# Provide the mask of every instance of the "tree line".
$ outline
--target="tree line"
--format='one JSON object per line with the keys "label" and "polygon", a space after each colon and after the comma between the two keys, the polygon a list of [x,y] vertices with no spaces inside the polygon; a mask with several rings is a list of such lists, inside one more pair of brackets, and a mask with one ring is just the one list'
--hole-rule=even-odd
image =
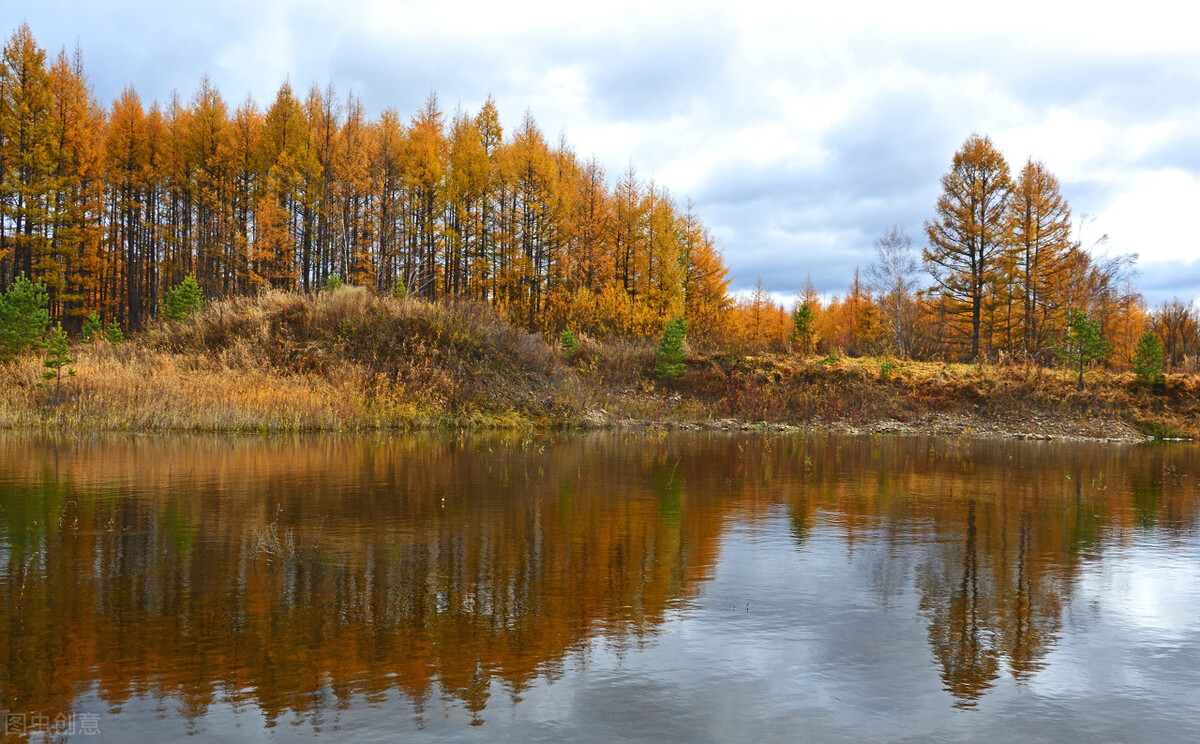
{"label": "tree line", "polygon": [[1088,220],[1075,220],[1057,179],[1043,163],[1030,157],[1015,177],[1001,153],[986,136],[972,135],[954,156],[931,219],[922,226],[927,245],[919,250],[912,235],[898,224],[875,239],[874,258],[863,273],[856,271],[845,293],[823,302],[811,280],[801,289],[790,312],[773,301],[763,283],[734,305],[736,340],[745,349],[784,350],[789,348],[852,355],[889,354],[918,359],[1062,362],[1065,350],[1094,324],[1098,342],[1107,345],[1104,357],[1120,368],[1132,367],[1151,334],[1167,368],[1195,370],[1200,361],[1200,316],[1194,304],[1175,299],[1148,309],[1134,282],[1137,254],[1109,256],[1101,250],[1107,235],[1086,244],[1081,237]]}
{"label": "tree line", "polygon": [[900,225],[876,239],[875,258],[841,295],[824,301],[809,281],[790,310],[775,303],[763,285],[741,298],[728,294],[729,275],[715,241],[689,202],[680,205],[664,187],[639,179],[632,165],[613,182],[594,159],[581,160],[563,139],[550,144],[529,114],[507,135],[491,98],[476,112],[444,113],[433,93],[408,120],[391,108],[371,120],[357,97],[314,86],[302,97],[285,82],[265,111],[251,97],[232,107],[206,78],[190,98],[146,105],[131,86],[105,107],[89,89],[80,51],[49,57],[23,25],[6,42],[0,62],[0,293],[24,275],[45,286],[51,319],[77,334],[92,317],[135,332],[158,317],[170,290],[193,275],[205,297],[216,299],[268,289],[311,290],[338,280],[432,300],[461,299],[490,303],[522,327],[542,332],[641,337],[657,335],[675,318],[684,318],[692,347],[904,356],[917,359],[1024,359],[1050,364],[1077,314],[1097,323],[1117,365],[1132,364],[1139,338],[1149,330],[1159,339],[1167,367],[1195,366],[1200,356],[1200,319],[1193,305],[1177,300],[1149,311],[1133,283],[1135,256],[1105,257],[1085,243],[1058,181],[1043,163],[1030,157],[1016,175],[988,137],[973,134],[955,155],[919,248]]}
{"label": "tree line", "polygon": [[51,318],[76,331],[93,312],[135,331],[157,316],[167,290],[193,274],[207,297],[218,298],[270,288],[311,290],[335,278],[387,292],[408,292],[427,299],[466,298],[501,307],[513,321],[534,330],[636,335],[654,333],[673,317],[685,315],[695,335],[715,334],[726,305],[727,270],[710,234],[689,204],[678,204],[665,188],[639,179],[632,165],[612,186],[596,160],[581,161],[564,141],[549,144],[530,115],[505,137],[495,102],[489,99],[476,113],[444,114],[434,93],[408,121],[392,108],[371,120],[357,97],[314,87],[302,98],[285,82],[265,111],[250,98],[232,107],[206,78],[190,99],[145,105],[131,86],[106,108],[91,95],[79,51],[50,60],[24,25],[4,45],[0,76],[0,291],[23,274],[47,287]]}

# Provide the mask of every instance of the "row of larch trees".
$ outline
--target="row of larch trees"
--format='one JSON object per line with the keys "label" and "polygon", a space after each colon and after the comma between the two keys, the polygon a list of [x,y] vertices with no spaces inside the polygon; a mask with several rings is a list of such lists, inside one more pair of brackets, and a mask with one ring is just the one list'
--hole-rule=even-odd
{"label": "row of larch trees", "polygon": [[1167,352],[1168,365],[1179,366],[1200,344],[1189,330],[1200,325],[1186,303],[1174,302],[1148,315],[1132,280],[1136,254],[1107,257],[1092,250],[1106,239],[1085,246],[1078,236],[1086,222],[1076,223],[1056,177],[1041,162],[1030,158],[1014,178],[1006,160],[987,137],[972,135],[954,156],[950,170],[943,176],[934,218],[923,225],[928,244],[920,251],[906,230],[896,225],[875,240],[876,255],[863,276],[856,270],[845,294],[823,302],[811,282],[799,292],[790,317],[772,300],[762,284],[733,307],[731,341],[748,350],[782,351],[790,348],[852,355],[884,353],[920,359],[975,360],[1024,359],[1053,364],[1073,313],[1081,313],[1099,324],[1102,336],[1114,345],[1113,363],[1124,366],[1131,361],[1141,333],[1154,329]]}
{"label": "row of larch trees", "polygon": [[986,136],[972,135],[955,155],[951,168],[942,178],[943,191],[937,202],[935,218],[924,225],[929,245],[922,251],[925,266],[934,280],[933,295],[941,344],[959,349],[959,356],[970,360],[999,353],[1048,360],[1072,313],[1084,313],[1100,323],[1104,335],[1118,341],[1118,351],[1130,352],[1145,322],[1140,296],[1131,282],[1134,255],[1100,260],[1087,251],[1074,234],[1071,211],[1055,176],[1039,161],[1029,158],[1015,180],[1003,156]]}
{"label": "row of larch trees", "polygon": [[492,304],[525,327],[552,332],[568,327],[593,335],[657,333],[669,318],[685,314],[697,342],[723,334],[728,276],[714,241],[689,204],[682,209],[664,188],[638,179],[632,167],[612,185],[596,161],[581,161],[565,142],[548,143],[529,114],[507,138],[491,99],[475,114],[444,115],[434,94],[409,121],[390,108],[371,120],[359,99],[315,87],[302,99],[285,82],[265,112],[250,98],[232,108],[206,78],[190,100],[147,105],[129,87],[106,109],[92,97],[78,53],[50,62],[25,25],[7,40],[0,69],[0,291],[22,273],[47,284],[52,315],[71,328],[93,311],[137,329],[153,318],[167,289],[193,273],[209,297],[223,297],[271,288],[311,290],[333,277],[386,292],[398,288],[427,299],[464,298]]}
{"label": "row of larch trees", "polygon": [[[1133,257],[1099,258],[1083,245],[1058,181],[1041,162],[1029,159],[1016,175],[988,138],[973,134],[953,158],[920,252],[899,227],[877,240],[877,259],[841,298],[822,304],[810,285],[797,300],[809,303],[809,328],[797,336],[794,317],[773,302],[764,287],[737,301],[727,295],[728,274],[712,237],[689,202],[681,206],[662,185],[640,180],[632,166],[612,181],[595,160],[580,160],[564,140],[549,144],[529,114],[508,134],[491,99],[476,112],[443,113],[434,94],[408,119],[391,108],[370,119],[359,99],[316,87],[300,97],[285,82],[265,111],[252,98],[231,106],[206,78],[190,98],[146,105],[131,87],[105,108],[90,92],[79,51],[50,59],[24,25],[5,44],[0,62],[0,292],[22,273],[47,285],[52,316],[74,331],[92,312],[135,331],[154,318],[168,289],[193,273],[208,297],[321,288],[332,277],[387,293],[398,289],[430,300],[463,299],[491,304],[523,327],[555,333],[564,329],[599,336],[655,336],[671,317],[685,316],[693,346],[884,353],[921,358],[1027,358],[1049,363],[1073,313],[1089,315],[1115,347],[1114,362],[1129,362],[1140,333],[1151,327],[1160,338],[1172,366],[1200,358],[1197,313],[1181,302],[1148,315],[1131,281]],[[934,282],[922,290],[921,263]]]}

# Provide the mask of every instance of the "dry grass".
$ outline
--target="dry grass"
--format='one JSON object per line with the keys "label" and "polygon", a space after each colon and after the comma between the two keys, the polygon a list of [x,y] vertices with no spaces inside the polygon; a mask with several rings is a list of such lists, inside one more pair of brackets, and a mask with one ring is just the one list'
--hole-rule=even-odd
{"label": "dry grass", "polygon": [[636,385],[652,375],[656,360],[654,344],[648,340],[621,339],[617,338],[600,341],[581,334],[579,350],[574,361],[576,366],[597,386],[610,385]]}
{"label": "dry grass", "polygon": [[470,304],[436,305],[418,300],[371,297],[362,287],[308,296],[275,292],[214,303],[182,322],[160,324],[135,341],[113,347],[102,342],[77,348],[76,376],[64,383],[63,404],[53,407],[45,389],[38,388],[40,362],[31,356],[0,369],[0,426],[136,430],[251,431],[321,431],[422,428],[437,426],[512,426],[538,420],[556,400],[557,380],[567,373],[551,349],[538,338],[514,329],[485,307]]}
{"label": "dry grass", "polygon": [[1148,434],[1200,437],[1200,375],[1168,375],[1164,390],[1153,394],[1140,388],[1131,373],[1086,372],[1084,390],[1079,390],[1074,372],[1031,365],[1004,366],[903,361],[877,358],[844,359],[830,364],[817,358],[775,357],[716,357],[690,362],[688,378],[680,385],[686,395],[706,401],[709,410],[718,415],[760,421],[798,423],[841,421],[857,424],[883,420],[909,421],[934,413],[969,413],[986,417],[1050,415],[1060,417],[1104,417],[1123,420]]}
{"label": "dry grass", "polygon": [[864,358],[826,362],[814,357],[717,355],[690,358],[686,378],[667,384],[654,380],[654,343],[580,338],[580,351],[567,365],[556,345],[514,328],[486,306],[466,303],[440,304],[373,296],[360,287],[308,295],[275,292],[218,302],[184,321],[156,326],[128,344],[76,346],[78,375],[63,382],[63,402],[55,408],[49,389],[37,387],[43,368],[34,356],[0,367],[0,427],[180,431],[353,431],[447,427],[477,428],[575,424],[591,409],[604,408],[612,418],[688,421],[723,418],[811,425],[833,422],[918,421],[932,413],[961,413],[994,418],[1037,416],[1122,419],[1149,434],[1200,436],[1200,375],[1169,375],[1163,390],[1155,394],[1139,389],[1132,375],[1089,371],[1083,392],[1070,372],[1029,365],[974,365]]}

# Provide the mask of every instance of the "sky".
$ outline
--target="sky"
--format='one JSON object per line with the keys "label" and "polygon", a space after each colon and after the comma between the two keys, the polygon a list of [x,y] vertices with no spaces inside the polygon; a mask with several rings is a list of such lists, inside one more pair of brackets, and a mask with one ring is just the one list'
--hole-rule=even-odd
{"label": "sky", "polygon": [[408,117],[435,91],[444,110],[476,111],[491,94],[508,132],[529,112],[551,142],[562,136],[581,158],[596,157],[613,181],[630,166],[683,201],[690,198],[717,239],[731,273],[731,290],[746,291],[760,280],[778,299],[790,301],[809,277],[823,295],[844,292],[856,269],[871,263],[876,238],[895,224],[906,230],[919,248],[953,154],[973,132],[991,137],[1016,175],[1029,157],[1042,161],[1059,179],[1085,246],[1105,255],[1139,254],[1137,283],[1149,304],[1200,297],[1200,232],[1192,224],[1200,209],[1200,39],[1177,2],[1144,1],[1114,14],[1077,2],[1015,0],[1004,4],[848,2],[818,8],[747,0],[731,3],[400,2],[379,0],[208,0],[199,3],[0,0],[0,28],[7,36],[23,21],[50,53],[79,46],[95,95],[107,103],[132,84],[144,100],[190,99],[205,74],[233,105],[251,96],[265,107],[286,79],[300,92],[316,84],[359,96],[371,116],[391,107]]}

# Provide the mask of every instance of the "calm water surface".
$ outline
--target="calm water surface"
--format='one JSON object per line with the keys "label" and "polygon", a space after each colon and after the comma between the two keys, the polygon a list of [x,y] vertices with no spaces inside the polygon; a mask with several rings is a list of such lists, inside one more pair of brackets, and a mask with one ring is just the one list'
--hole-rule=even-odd
{"label": "calm water surface", "polygon": [[0,705],[10,740],[38,740],[59,721],[53,738],[122,742],[335,739],[350,741],[640,740],[659,741],[1195,741],[1200,739],[1200,448],[876,438],[596,434],[552,436],[261,439],[121,437],[65,440],[0,435]]}

